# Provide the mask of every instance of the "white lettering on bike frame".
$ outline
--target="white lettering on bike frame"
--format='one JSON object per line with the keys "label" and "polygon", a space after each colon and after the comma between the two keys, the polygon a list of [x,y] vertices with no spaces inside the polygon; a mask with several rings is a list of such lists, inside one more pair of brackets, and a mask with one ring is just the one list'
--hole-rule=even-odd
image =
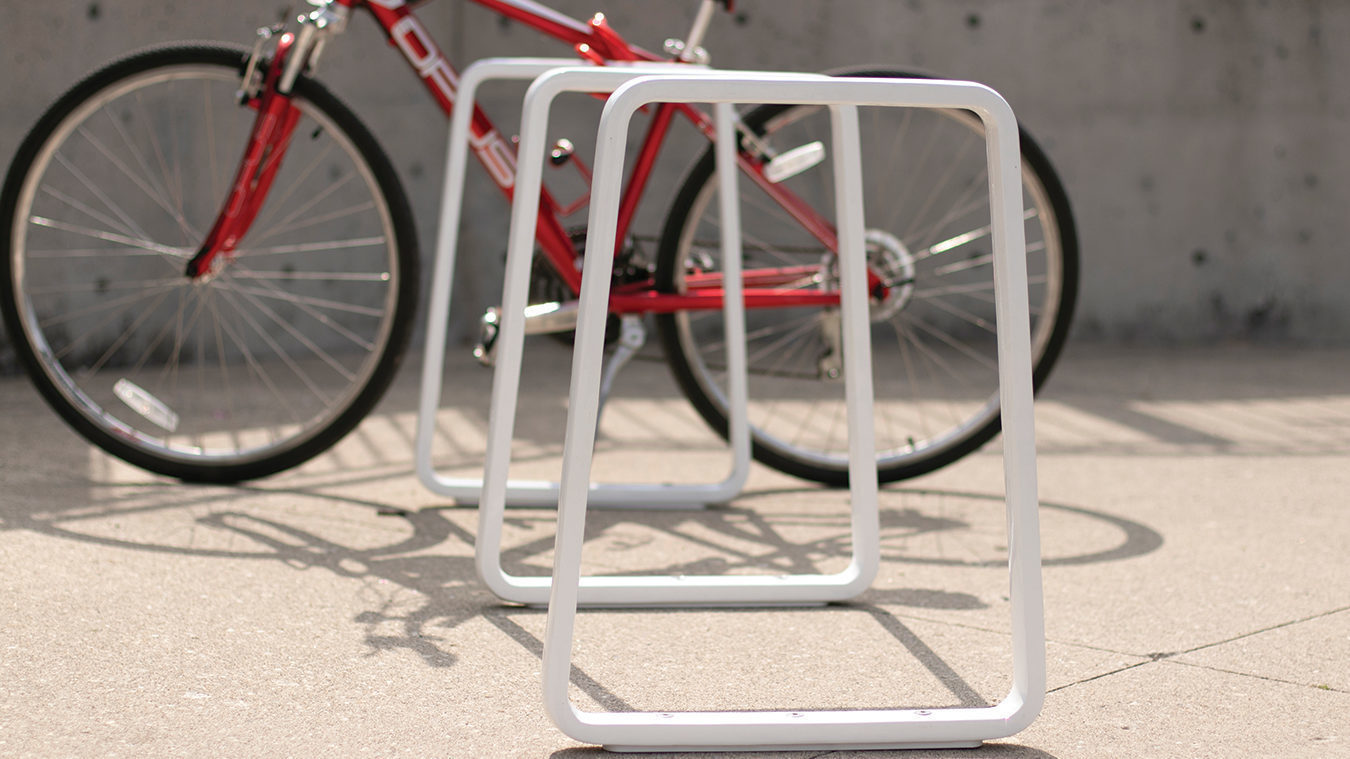
{"label": "white lettering on bike frame", "polygon": [[428,81],[453,104],[456,98],[458,79],[424,28],[414,16],[408,15],[396,22],[390,30],[391,35],[404,55],[420,76]]}
{"label": "white lettering on bike frame", "polygon": [[[453,106],[457,98],[458,78],[425,29],[413,15],[406,15],[390,28],[391,37],[420,77],[424,79]],[[470,144],[494,180],[505,189],[514,187],[515,171],[514,152],[497,131],[493,129],[479,137],[471,137]],[[370,0],[386,8],[394,8],[403,5],[404,0]]]}
{"label": "white lettering on bike frame", "polygon": [[513,151],[495,128],[480,137],[470,136],[469,144],[482,161],[485,167],[494,180],[504,188],[514,187],[515,171],[515,156]]}

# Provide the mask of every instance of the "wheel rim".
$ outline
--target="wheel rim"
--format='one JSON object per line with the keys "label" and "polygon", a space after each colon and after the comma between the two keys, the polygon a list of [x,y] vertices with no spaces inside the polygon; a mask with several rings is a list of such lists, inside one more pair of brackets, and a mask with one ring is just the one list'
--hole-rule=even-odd
{"label": "wheel rim", "polygon": [[116,444],[158,459],[208,465],[246,464],[301,446],[341,417],[372,377],[390,339],[399,278],[393,225],[374,176],[352,141],[319,108],[297,97],[303,116],[267,204],[231,261],[215,276],[192,282],[182,271],[219,209],[255,112],[233,105],[239,75],[225,66],[187,64],[147,70],[98,91],[63,119],[36,156],[18,196],[10,260],[21,328],[45,377],[90,426]]}
{"label": "wheel rim", "polygon": [[[982,125],[970,112],[869,109],[863,120],[867,240],[871,262],[914,275],[895,284],[889,302],[872,302],[877,451],[880,468],[903,468],[960,454],[991,436],[997,425],[998,405],[987,186]],[[819,337],[827,309],[756,309],[748,312],[751,414],[757,446],[772,456],[834,473],[847,469],[847,442],[842,381],[822,382],[821,361],[811,354],[833,347]],[[1023,171],[1033,355],[1038,362],[1053,341],[1063,284],[1063,243],[1050,193],[1025,161]],[[828,260],[828,252],[750,183],[741,182],[746,268]],[[676,335],[694,381],[724,419],[727,407],[720,312],[675,314]],[[719,256],[713,176],[693,202],[679,241],[677,261],[704,261]],[[764,139],[781,152],[816,139],[830,144],[824,109],[794,108],[768,119]],[[823,165],[784,183],[816,209],[833,209],[831,171]],[[813,290],[831,278],[824,266],[814,279],[803,278],[798,286]],[[901,176],[908,179],[888,187],[873,185],[875,176]],[[676,267],[677,289],[684,290],[684,266]]]}

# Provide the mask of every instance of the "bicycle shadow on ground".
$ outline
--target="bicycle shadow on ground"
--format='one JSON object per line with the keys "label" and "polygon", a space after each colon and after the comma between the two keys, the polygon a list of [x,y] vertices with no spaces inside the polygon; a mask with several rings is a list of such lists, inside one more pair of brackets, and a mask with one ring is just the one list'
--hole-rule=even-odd
{"label": "bicycle shadow on ground", "polygon": [[[24,530],[110,548],[246,561],[278,562],[298,571],[320,570],[365,583],[374,593],[370,608],[352,617],[370,657],[405,651],[433,668],[452,668],[457,662],[446,633],[481,617],[533,656],[541,657],[541,611],[502,604],[478,582],[473,556],[476,509],[454,507],[402,508],[389,498],[361,498],[312,487],[195,487],[152,481],[121,485],[86,482],[83,489],[103,496],[69,508],[7,499],[0,505],[0,531]],[[588,553],[601,556],[599,574],[819,573],[842,570],[851,555],[847,509],[822,514],[813,509],[827,497],[846,504],[846,494],[806,487],[747,493],[733,505],[699,511],[591,511],[586,527]],[[922,567],[939,574],[957,566],[997,578],[1007,565],[1001,495],[888,488],[881,493],[882,565]],[[896,708],[989,705],[989,699],[902,617],[906,609],[931,614],[998,613],[997,601],[968,589],[907,584],[923,572],[909,572],[906,584],[881,584],[851,603],[799,612],[812,615],[856,611],[901,647],[946,690],[946,703],[892,705]],[[1108,538],[1066,555],[1047,555],[1046,566],[1116,561],[1146,554],[1162,545],[1161,535],[1142,524],[1082,507],[1043,502],[1044,519],[1092,521]],[[549,574],[555,513],[547,509],[509,509],[503,564],[512,574]],[[574,685],[605,708],[627,709],[625,699],[580,665],[573,668]],[[725,610],[717,614],[765,614],[762,610]],[[588,614],[624,615],[632,612],[606,611]],[[631,557],[658,558],[644,565]],[[662,611],[677,616],[696,612]]]}

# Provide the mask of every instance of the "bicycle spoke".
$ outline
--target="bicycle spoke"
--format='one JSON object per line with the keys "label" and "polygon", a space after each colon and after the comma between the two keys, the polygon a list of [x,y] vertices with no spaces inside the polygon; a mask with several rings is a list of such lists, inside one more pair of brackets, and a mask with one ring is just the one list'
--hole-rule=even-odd
{"label": "bicycle spoke", "polygon": [[98,293],[119,290],[170,287],[181,285],[186,281],[183,277],[169,279],[149,280],[101,281],[82,284],[73,284],[43,287],[31,286],[25,289],[29,296],[41,296],[57,294]]}
{"label": "bicycle spoke", "polygon": [[[773,324],[747,332],[745,339],[748,344],[776,333],[782,328],[782,324]],[[702,342],[704,349],[709,352],[720,352],[725,347],[725,340],[710,340]],[[705,319],[711,316],[720,316],[720,313],[710,311],[699,314],[700,319]],[[717,334],[725,334],[724,329]]]}
{"label": "bicycle spoke", "polygon": [[[991,266],[994,258],[993,253],[971,257],[959,262],[938,267],[933,270],[934,276],[944,277],[964,271]],[[988,285],[991,289],[993,284],[989,281]]]}
{"label": "bicycle spoke", "polygon": [[373,201],[360,204],[337,210],[318,216],[310,217],[302,222],[284,227],[274,227],[258,238],[258,242],[280,234],[293,232],[314,226],[349,217],[362,212],[375,209]]}
{"label": "bicycle spoke", "polygon": [[[914,163],[908,173],[913,177],[923,176],[927,168],[928,162],[935,152],[935,148],[939,135],[937,129],[930,129],[927,140],[917,155],[917,159],[912,159]],[[908,182],[899,197],[894,198],[892,209],[903,209],[908,207],[910,195],[919,184],[918,179]],[[927,192],[928,188],[926,187],[920,191]],[[890,223],[895,221],[891,218]]]}
{"label": "bicycle spoke", "polygon": [[237,264],[234,269],[241,274],[246,272],[249,279],[262,280],[342,282],[371,282],[386,283],[390,281],[390,275],[384,272],[378,273],[309,272],[273,271],[249,269]]}
{"label": "bicycle spoke", "polygon": [[[137,92],[134,101],[142,117],[143,131],[158,162],[160,183],[157,184],[166,201],[172,200],[171,212],[188,240],[199,238],[183,216],[181,184],[175,183],[168,167],[164,152],[154,128],[154,120],[145,109],[143,93]],[[148,181],[154,181],[153,172],[141,154],[124,135],[125,142],[135,155],[143,170]],[[167,87],[171,94],[174,89],[174,83],[170,82]]]}
{"label": "bicycle spoke", "polygon": [[[38,326],[44,330],[63,325],[71,321],[100,312],[110,311],[154,296],[159,292],[168,292],[183,285],[183,279],[170,284],[162,284],[156,288],[140,293],[133,293],[107,302],[97,303],[78,309],[70,310],[64,310],[59,313],[39,319]],[[109,321],[108,317],[103,317],[100,321],[105,322]]]}
{"label": "bicycle spoke", "polygon": [[[350,370],[308,336],[295,327],[289,320],[283,318],[259,299],[259,295],[266,296],[273,295],[265,291],[261,292],[249,288],[233,287],[230,290],[243,296],[256,309],[293,338],[323,362],[349,382],[356,376]],[[294,302],[292,298],[287,302]]]}
{"label": "bicycle spoke", "polygon": [[98,150],[111,163],[117,168],[135,185],[144,192],[146,196],[172,217],[176,214],[169,203],[143,180],[132,172],[129,167],[108,148],[82,127],[76,131]]}
{"label": "bicycle spoke", "polygon": [[195,328],[203,311],[205,303],[203,298],[195,298],[195,307],[192,313],[185,321],[183,315],[187,305],[186,298],[181,298],[174,322],[174,343],[169,356],[160,372],[160,383],[168,382],[170,407],[180,407],[182,399],[179,389],[183,350],[187,334]]}
{"label": "bicycle spoke", "polygon": [[[986,225],[949,238],[935,244],[915,255],[915,261],[920,261],[935,256],[943,254],[981,239],[988,237],[992,234],[992,225]],[[1036,211],[1029,210],[1024,213],[1024,221],[1034,218]]]}
{"label": "bicycle spoke", "polygon": [[120,248],[88,248],[49,250],[29,250],[26,255],[29,261],[55,261],[67,259],[92,258],[103,259],[122,257],[159,257],[165,255],[161,252],[134,248],[118,247]]}
{"label": "bicycle spoke", "polygon": [[[251,374],[261,380],[277,403],[278,409],[284,409],[291,417],[292,421],[298,423],[302,421],[296,410],[296,406],[282,392],[250,348],[245,340],[232,329],[233,320],[218,318],[217,323],[225,332],[234,346],[240,353],[249,369]],[[228,304],[234,310],[240,313],[242,317],[247,318],[239,309],[232,304]]]}
{"label": "bicycle spoke", "polygon": [[[894,168],[900,165],[901,149],[905,142],[915,110],[907,108],[904,112],[901,123],[894,129],[895,135],[887,152],[887,158],[880,168],[879,176],[883,177],[883,184],[878,188],[877,197],[885,199],[893,198],[896,194],[891,191],[892,181],[898,181],[907,173]],[[885,130],[880,126],[881,108],[872,108],[873,134],[881,135]],[[872,170],[876,171],[877,167],[873,165]]]}
{"label": "bicycle spoke", "polygon": [[42,193],[84,214],[110,228],[118,228],[121,223],[95,210],[74,198],[47,185],[43,185],[40,189]]}
{"label": "bicycle spoke", "polygon": [[[938,393],[945,392],[950,399],[952,389],[951,383],[941,380],[934,372],[934,368],[939,369],[949,378],[963,387],[969,387],[963,375],[948,364],[941,356],[928,346],[912,330],[904,330],[903,333],[915,349],[925,360],[923,365],[927,368],[929,383],[924,386]],[[959,425],[961,421],[960,415],[952,411],[949,403],[946,408],[953,423]]]}
{"label": "bicycle spoke", "polygon": [[[911,294],[914,300],[925,300],[953,295],[959,295],[966,298],[978,300],[991,305],[995,303],[994,292],[994,283],[990,281],[980,282],[920,290],[916,290]],[[1047,283],[1048,279],[1044,274],[1028,277],[1028,285],[1043,285]],[[1031,309],[1032,315],[1038,313],[1039,307],[1034,305]]]}
{"label": "bicycle spoke", "polygon": [[780,357],[788,355],[780,352],[784,345],[790,344],[798,337],[806,333],[812,328],[816,326],[816,319],[813,315],[796,320],[800,323],[781,336],[747,356],[747,365],[756,365],[760,359],[775,353],[779,353]]}
{"label": "bicycle spoke", "polygon": [[34,224],[120,244],[177,258],[187,259],[194,253],[185,248],[175,248],[158,244],[146,239],[137,239],[115,233],[72,224],[63,223],[53,219],[37,216],[31,216],[28,221]]}
{"label": "bicycle spoke", "polygon": [[989,217],[989,199],[983,191],[986,185],[984,172],[972,180],[943,216],[930,224],[922,231],[906,237],[908,249],[920,250],[931,255],[946,251],[933,250],[935,244],[925,247],[924,242],[932,243],[951,225],[974,214],[978,214],[978,220],[982,221]]}
{"label": "bicycle spoke", "polygon": [[313,306],[339,312],[360,315],[375,318],[382,316],[382,311],[375,307],[368,307],[352,305],[331,300],[310,296],[304,296],[272,288],[259,289],[241,286],[237,282],[230,288],[238,292],[285,302],[297,305]]}
{"label": "bicycle spoke", "polygon": [[[133,323],[123,331],[109,348],[90,366],[85,369],[91,374],[97,373],[102,367],[130,338],[135,331],[153,314],[160,304],[174,291],[166,290],[147,308],[143,309],[141,313]],[[62,361],[77,345],[95,333],[102,324],[102,322],[69,343],[62,351],[53,354],[58,361]]]}
{"label": "bicycle spoke", "polygon": [[352,343],[366,351],[372,351],[375,347],[374,343],[358,335],[323,313],[312,307],[312,303],[297,298],[269,282],[261,281],[260,283],[276,298],[295,305],[306,314],[336,333],[346,338]]}
{"label": "bicycle spoke", "polygon": [[187,304],[183,291],[179,289],[177,307],[175,308],[173,317],[167,320],[155,338],[142,350],[141,355],[133,364],[130,371],[131,374],[138,374],[144,370],[146,365],[154,355],[160,344],[172,334],[175,338],[174,342],[175,348],[170,350],[169,355],[160,370],[160,380],[161,384],[165,376],[176,366],[178,359],[177,347],[181,345],[183,317]]}
{"label": "bicycle spoke", "polygon": [[940,299],[927,300],[928,305],[935,307],[957,317],[965,322],[981,329],[992,335],[996,333],[995,326],[991,321],[970,313],[965,310],[952,305]]}
{"label": "bicycle spoke", "polygon": [[[759,376],[778,377],[787,377],[818,376],[818,369],[814,365],[814,357],[810,356],[811,349],[820,347],[820,343],[816,341],[804,340],[795,340],[790,343],[788,350],[781,352],[778,361],[766,370],[760,370],[756,372]],[[806,370],[789,371],[782,367],[797,365],[799,358],[805,358]],[[819,327],[818,319],[815,323],[806,324],[807,329]]]}
{"label": "bicycle spoke", "polygon": [[[331,400],[319,387],[317,383],[273,338],[271,332],[262,326],[250,313],[232,301],[231,305],[257,336],[309,391],[325,405],[329,404]],[[234,289],[222,289],[220,294],[228,299],[230,294],[234,293]]]}
{"label": "bicycle spoke", "polygon": [[991,226],[987,225],[955,236],[931,246],[916,256],[916,260],[922,260],[945,253],[989,236],[991,232]]}
{"label": "bicycle spoke", "polygon": [[[946,169],[936,182],[927,184],[926,188],[927,196],[925,203],[913,217],[910,227],[901,236],[902,240],[910,238],[919,219],[926,218],[935,203],[939,202],[939,197],[944,197],[946,193],[942,192],[952,180],[960,166],[964,165],[962,160],[969,151],[973,140],[968,139],[963,141],[961,149],[955,156],[945,157]],[[895,228],[901,206],[896,206],[882,228],[890,229]],[[965,189],[969,191],[974,182]]]}
{"label": "bicycle spoke", "polygon": [[300,244],[280,245],[263,248],[248,248],[236,250],[236,255],[241,257],[245,256],[252,257],[266,255],[275,255],[310,252],[332,251],[355,248],[382,246],[387,245],[387,238],[380,236],[348,240],[338,240]]}
{"label": "bicycle spoke", "polygon": [[[969,344],[954,337],[920,320],[916,319],[909,323],[941,342],[956,350],[982,366],[996,371],[998,367],[997,361],[981,353]],[[994,332],[993,325],[979,324],[977,326],[987,329],[990,333]],[[941,306],[940,302],[935,301],[932,305]]]}
{"label": "bicycle spoke", "polygon": [[[795,261],[779,251],[780,247],[743,231],[744,240],[742,246],[743,252],[752,251],[768,254],[780,263],[792,265]],[[715,230],[721,230],[720,218],[715,220],[711,218],[705,221]],[[710,250],[721,250],[720,245],[708,246]]]}
{"label": "bicycle spoke", "polygon": [[[234,391],[231,375],[230,366],[225,354],[224,330],[216,296],[213,292],[209,297],[205,299],[212,316],[211,321],[221,386],[220,395],[224,396],[226,419],[233,420],[237,415],[234,399]],[[236,430],[231,425],[230,432],[236,449],[241,448],[241,443]]]}
{"label": "bicycle spoke", "polygon": [[[799,357],[804,356],[811,347],[810,341],[800,340],[791,342],[786,350],[779,353],[779,360],[772,366],[765,368],[754,367],[750,372],[752,377],[762,380],[801,377],[805,373],[786,370],[782,367],[796,363]],[[794,408],[793,404],[777,397],[770,391],[768,403],[762,401],[758,402],[752,412],[752,424],[768,424],[772,422],[776,435],[785,425],[775,420],[785,419],[785,403],[788,408]],[[799,436],[804,424],[795,424]],[[808,417],[813,413],[808,410]],[[815,325],[807,324],[808,328]]]}
{"label": "bicycle spoke", "polygon": [[119,219],[125,225],[120,231],[146,240],[150,237],[120,206],[113,201],[59,151],[53,155],[54,160],[65,169],[88,191]]}
{"label": "bicycle spoke", "polygon": [[[274,229],[269,229],[272,225],[272,219],[306,180],[319,166],[327,157],[333,146],[330,142],[319,154],[315,156],[305,168],[301,170],[284,191],[277,195],[273,192],[274,197],[269,198],[268,207],[256,223],[257,228],[266,230],[260,239],[264,239],[277,233]],[[288,221],[284,219],[276,224],[276,226],[284,225]]]}
{"label": "bicycle spoke", "polygon": [[[163,184],[156,182],[153,171],[142,153],[135,145],[116,116],[106,106],[103,111],[145,176],[145,181],[154,184],[155,197],[164,197],[165,203],[161,205],[175,219],[186,240],[198,239],[199,235],[194,231],[183,215],[181,192],[176,194],[170,189],[164,156],[152,128],[152,120],[146,112],[139,93],[136,99],[141,112],[146,134],[157,157],[160,167],[160,177],[164,180]],[[167,201],[171,196],[174,201],[171,205]]]}
{"label": "bicycle spoke", "polygon": [[[276,223],[274,226],[282,226],[287,225],[337,191],[354,178],[351,173],[326,184],[325,188],[311,197],[306,202]],[[270,229],[262,228],[260,240],[271,235]]]}
{"label": "bicycle spoke", "polygon": [[[925,439],[929,437],[931,428],[927,420],[927,415],[925,406],[915,394],[920,386],[915,373],[914,360],[910,349],[910,345],[905,332],[896,321],[889,322],[895,335],[908,382],[907,388],[909,400],[917,415],[921,438]],[[915,446],[915,439],[913,435],[909,435],[906,441],[911,448]]]}
{"label": "bicycle spoke", "polygon": [[208,170],[210,183],[211,197],[224,197],[225,192],[217,157],[216,119],[214,115],[213,99],[211,95],[211,82],[202,81],[203,94],[204,116],[203,122],[206,133]]}

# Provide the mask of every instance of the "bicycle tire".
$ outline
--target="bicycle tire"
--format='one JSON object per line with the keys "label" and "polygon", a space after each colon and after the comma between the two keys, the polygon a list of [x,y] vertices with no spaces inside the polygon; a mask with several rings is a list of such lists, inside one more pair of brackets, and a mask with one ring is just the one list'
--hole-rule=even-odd
{"label": "bicycle tire", "polygon": [[303,114],[266,203],[249,233],[219,272],[194,281],[185,276],[185,264],[216,217],[256,114],[236,97],[247,51],[231,46],[192,43],[151,48],[122,58],[89,75],[55,102],[23,141],[0,192],[0,307],[17,355],[43,398],[77,433],[114,456],[152,472],[188,481],[226,483],[260,478],[296,466],[329,448],[357,425],[383,395],[399,366],[415,318],[419,258],[411,210],[392,165],[372,135],[352,112],[318,82],[302,76],[294,86],[294,102]]}
{"label": "bicycle tire", "polygon": [[[902,158],[910,183],[897,194],[866,188],[869,260],[898,283],[885,303],[872,302],[878,472],[881,483],[911,478],[939,469],[980,448],[1000,430],[989,250],[979,246],[988,223],[987,209],[967,209],[973,187],[984,191],[986,175],[971,168],[961,183],[949,178],[984,160],[982,125],[974,114],[887,108],[862,113],[864,173],[871,181],[880,158]],[[754,309],[747,312],[753,455],[762,463],[800,478],[841,487],[849,482],[842,385],[822,367],[833,349],[824,344],[821,309]],[[1030,209],[1027,220],[1035,388],[1042,387],[1067,339],[1077,292],[1078,252],[1075,226],[1064,187],[1040,147],[1024,130],[1021,134],[1024,197]],[[714,156],[710,148],[687,172],[666,219],[659,244],[655,277],[658,291],[681,293],[686,270],[717,268]],[[727,431],[721,312],[678,312],[655,317],[673,377],[706,422],[723,437]],[[773,201],[743,179],[741,205],[747,270],[764,260],[819,263],[815,279],[804,278],[801,287],[819,287],[834,276],[824,247],[784,214],[764,210]],[[809,136],[829,144],[828,120],[820,108],[765,104],[744,115],[746,127],[781,151],[803,144],[808,120],[823,126]],[[785,181],[801,197],[832,219],[831,172],[817,167]],[[900,78],[930,78],[897,70],[855,69],[829,72],[836,75]],[[881,210],[905,224],[905,230],[873,223]],[[938,220],[925,227],[914,210],[935,210]],[[896,137],[877,128],[883,118],[897,121]],[[964,149],[959,158],[943,159],[943,148]],[[949,188],[961,203],[943,203]],[[868,155],[868,148],[883,148],[882,154]],[[921,144],[920,152],[900,148]]]}

